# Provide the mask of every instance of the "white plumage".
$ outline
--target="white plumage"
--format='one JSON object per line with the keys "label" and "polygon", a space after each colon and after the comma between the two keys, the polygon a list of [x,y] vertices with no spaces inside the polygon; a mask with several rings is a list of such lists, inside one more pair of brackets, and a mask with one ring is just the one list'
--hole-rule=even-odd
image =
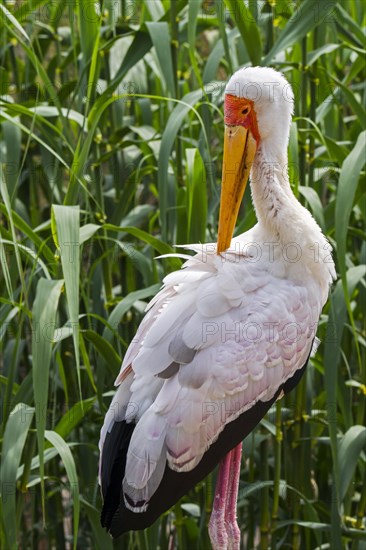
{"label": "white plumage", "polygon": [[220,255],[216,255],[216,245],[193,245],[186,247],[197,253],[186,261],[182,269],[167,276],[162,289],[151,302],[134,340],[127,352],[116,384],[120,384],[101,431],[100,448],[102,452],[105,437],[115,421],[125,419],[136,424],[128,449],[123,488],[126,507],[136,512],[145,510],[163,475],[166,462],[174,471],[189,471],[197,465],[206,451],[228,424],[259,401],[268,401],[274,396],[278,388],[305,364],[311,350],[321,310],[327,298],[329,287],[335,275],[333,262],[329,260],[330,246],[312,216],[296,199],[292,193],[287,174],[287,147],[293,103],[292,91],[284,77],[271,69],[255,67],[241,70],[234,74],[227,85],[226,93],[254,101],[260,140],[251,171],[251,188],[258,224],[246,233],[232,240],[230,249]]}

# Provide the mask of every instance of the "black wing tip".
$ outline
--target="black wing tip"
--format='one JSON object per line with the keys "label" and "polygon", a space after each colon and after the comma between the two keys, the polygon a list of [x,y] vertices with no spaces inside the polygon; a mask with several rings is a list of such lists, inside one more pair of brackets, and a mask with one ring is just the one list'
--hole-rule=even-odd
{"label": "black wing tip", "polygon": [[115,421],[111,430],[107,434],[104,442],[102,454],[102,461],[101,482],[103,501],[103,505],[100,519],[102,527],[106,528],[112,535],[115,538],[120,535],[113,535],[111,528],[114,516],[118,513],[123,496],[122,491],[122,483],[125,470],[127,453],[130,440],[135,427],[135,424],[124,421]]}
{"label": "black wing tip", "polygon": [[102,509],[101,515],[100,516],[100,520],[101,526],[107,530],[109,532],[110,527],[113,517],[114,511],[106,506],[106,503],[104,503]]}
{"label": "black wing tip", "polygon": [[[128,528],[123,529],[123,524],[120,517],[118,508],[114,514],[109,513],[107,514],[104,510],[104,505],[101,515],[101,519],[100,517],[102,527],[106,529],[107,533],[111,536],[112,539],[117,539],[122,535],[130,529]],[[115,516],[117,516],[117,520],[113,521]]]}

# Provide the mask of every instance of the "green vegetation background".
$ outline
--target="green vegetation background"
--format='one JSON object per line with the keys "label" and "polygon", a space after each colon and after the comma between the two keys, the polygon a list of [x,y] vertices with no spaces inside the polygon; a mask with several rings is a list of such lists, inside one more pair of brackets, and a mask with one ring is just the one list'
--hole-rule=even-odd
{"label": "green vegetation background", "polygon": [[[365,324],[365,171],[365,18],[362,1],[295,1],[107,0],[95,3],[89,0],[27,0],[15,3],[9,0],[0,2],[0,299],[1,497],[0,547],[5,548],[113,548],[112,542],[99,525],[101,502],[97,483],[98,435],[124,352],[140,321],[147,301],[157,292],[164,274],[181,266],[178,259],[153,260],[157,255],[174,251],[174,244],[215,240],[223,141],[222,84],[242,64],[270,65],[284,72],[296,92],[296,106],[289,147],[289,171],[294,193],[309,208],[335,248],[338,279],[321,319],[319,333],[322,343],[298,389],[277,405],[245,443],[238,512],[245,548],[339,549],[365,550],[366,469],[365,456],[366,343]],[[206,528],[212,501],[213,474],[147,531],[127,535],[113,546],[132,549],[209,548]],[[237,229],[239,233],[254,225],[254,213],[247,194]]]}

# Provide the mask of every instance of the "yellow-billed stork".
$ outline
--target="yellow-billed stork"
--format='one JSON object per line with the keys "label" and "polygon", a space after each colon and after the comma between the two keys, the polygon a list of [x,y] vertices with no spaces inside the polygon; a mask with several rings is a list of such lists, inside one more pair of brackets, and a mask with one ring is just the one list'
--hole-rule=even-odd
{"label": "yellow-billed stork", "polygon": [[[238,70],[230,79],[225,90],[224,118],[225,124],[223,175],[217,245],[192,245],[187,247],[197,254],[188,257],[182,269],[165,277],[163,287],[147,307],[147,312],[125,356],[116,384],[118,388],[105,418],[100,437],[100,482],[104,501],[102,523],[114,538],[127,531],[146,528],[219,463],[220,467],[209,529],[210,539],[215,550],[240,548],[240,533],[236,519],[236,505],[241,459],[241,441],[252,431],[274,402],[294,387],[301,378],[314,345],[317,324],[335,272],[328,242],[312,216],[296,199],[290,187],[287,170],[287,149],[293,105],[293,93],[285,77],[271,68],[253,67]],[[249,173],[253,200],[258,222],[250,231],[231,239]]]}

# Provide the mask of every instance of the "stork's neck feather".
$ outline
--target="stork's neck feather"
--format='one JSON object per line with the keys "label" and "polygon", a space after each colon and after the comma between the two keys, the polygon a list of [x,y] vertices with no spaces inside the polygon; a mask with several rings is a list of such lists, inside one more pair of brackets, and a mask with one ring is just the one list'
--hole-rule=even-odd
{"label": "stork's neck feather", "polygon": [[[299,221],[299,214],[303,215],[305,211],[295,197],[291,189],[288,177],[287,154],[286,148],[279,143],[267,139],[260,143],[254,161],[251,173],[251,183],[252,197],[259,223],[272,234],[276,234],[280,240],[286,239],[289,225],[296,220]],[[292,226],[292,235],[296,225]]]}
{"label": "stork's neck feather", "polygon": [[304,269],[312,273],[320,284],[323,290],[325,300],[328,293],[328,288],[335,276],[334,264],[330,256],[331,247],[318,225],[308,210],[301,205],[292,192],[288,177],[287,156],[286,150],[270,147],[264,142],[259,145],[251,171],[251,183],[252,197],[258,221],[257,229],[259,238],[267,242],[276,242],[286,248],[289,244],[298,248],[298,261],[288,263],[288,268],[297,269],[303,277]]}

